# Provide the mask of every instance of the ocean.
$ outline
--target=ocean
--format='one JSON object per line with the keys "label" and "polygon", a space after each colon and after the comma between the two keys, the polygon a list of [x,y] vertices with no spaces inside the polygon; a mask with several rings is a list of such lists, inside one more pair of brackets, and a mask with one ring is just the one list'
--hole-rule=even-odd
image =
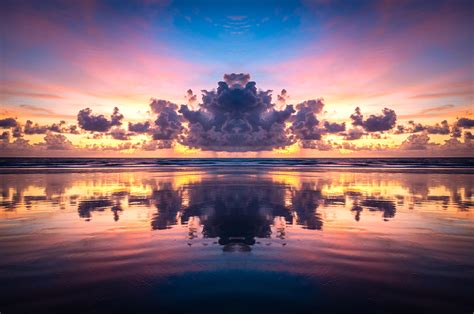
{"label": "ocean", "polygon": [[112,168],[116,169],[121,168],[154,168],[158,170],[163,167],[273,167],[320,168],[363,168],[404,169],[445,168],[449,169],[458,168],[474,168],[474,158],[0,158],[0,168],[44,168],[48,169],[61,168]]}
{"label": "ocean", "polygon": [[176,159],[0,158],[0,313],[174,313],[195,312],[218,313],[471,313],[474,306],[474,158],[310,159]]}

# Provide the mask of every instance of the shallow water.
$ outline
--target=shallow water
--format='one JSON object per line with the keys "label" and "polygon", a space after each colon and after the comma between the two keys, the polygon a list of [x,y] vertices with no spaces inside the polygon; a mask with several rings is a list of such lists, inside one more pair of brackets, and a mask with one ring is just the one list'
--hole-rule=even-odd
{"label": "shallow water", "polygon": [[472,171],[413,171],[369,169],[352,171],[339,169],[237,168],[218,165],[213,167],[173,167],[131,170],[24,170],[4,171],[0,176],[0,313],[46,313],[67,312],[90,313],[122,312],[267,313],[388,312],[471,313],[474,308],[474,196],[474,175]]}

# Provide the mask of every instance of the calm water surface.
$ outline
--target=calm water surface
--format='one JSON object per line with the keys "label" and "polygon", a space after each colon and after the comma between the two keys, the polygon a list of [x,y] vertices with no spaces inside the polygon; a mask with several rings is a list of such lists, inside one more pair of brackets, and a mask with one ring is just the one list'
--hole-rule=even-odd
{"label": "calm water surface", "polygon": [[215,167],[198,167],[126,170],[26,170],[4,171],[0,176],[0,313],[105,313],[109,312],[158,313],[324,313],[333,312],[356,313],[404,312],[447,313],[472,313],[474,309],[474,175],[472,171],[400,170],[285,169]]}

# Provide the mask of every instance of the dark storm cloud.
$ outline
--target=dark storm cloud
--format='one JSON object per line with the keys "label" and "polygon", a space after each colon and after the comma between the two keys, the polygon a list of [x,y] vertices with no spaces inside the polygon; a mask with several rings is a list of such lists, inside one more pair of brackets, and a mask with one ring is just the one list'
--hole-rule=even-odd
{"label": "dark storm cloud", "polygon": [[97,132],[104,132],[109,131],[112,126],[120,126],[122,123],[123,115],[119,113],[119,109],[115,106],[113,113],[110,117],[110,120],[103,115],[97,115],[93,114],[91,109],[87,108],[79,111],[77,117],[78,125],[83,129],[88,131]]}
{"label": "dark storm cloud", "polygon": [[0,119],[0,128],[12,128],[17,126],[18,125],[17,121],[13,118],[7,118],[3,119]]}
{"label": "dark storm cloud", "polygon": [[292,106],[287,106],[282,110],[276,110],[273,103],[270,90],[265,91],[257,90],[256,83],[251,81],[249,74],[228,74],[224,76],[224,81],[219,82],[216,90],[203,90],[202,102],[197,110],[193,110],[186,105],[182,105],[179,111],[184,119],[189,124],[186,132],[179,137],[179,141],[184,145],[205,150],[238,151],[251,151],[270,150],[274,148],[287,146],[295,143],[296,137],[286,128],[285,124],[295,111]]}
{"label": "dark storm cloud", "polygon": [[355,108],[355,113],[350,116],[353,125],[362,127],[365,131],[370,132],[380,132],[387,131],[395,127],[396,122],[397,118],[395,111],[387,108],[384,108],[381,115],[370,115],[365,121],[363,116],[359,107]]}

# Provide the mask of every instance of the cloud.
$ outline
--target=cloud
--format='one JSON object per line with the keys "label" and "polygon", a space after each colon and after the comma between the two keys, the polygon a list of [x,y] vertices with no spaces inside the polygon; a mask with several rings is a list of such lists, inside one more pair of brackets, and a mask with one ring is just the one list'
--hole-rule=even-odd
{"label": "cloud", "polygon": [[[77,150],[152,150],[173,148],[177,143],[204,151],[253,152],[282,148],[298,143],[302,148],[322,151],[339,150],[362,150],[377,151],[395,149],[407,150],[444,149],[448,147],[460,151],[466,148],[467,142],[472,140],[472,134],[464,132],[464,144],[456,139],[462,136],[463,128],[471,128],[474,120],[467,118],[460,118],[451,128],[446,120],[432,125],[425,125],[411,121],[406,125],[398,125],[395,134],[412,133],[399,147],[381,143],[362,146],[347,141],[359,140],[364,136],[373,139],[388,139],[385,132],[395,128],[397,117],[395,111],[384,107],[381,114],[374,114],[365,117],[358,106],[350,117],[352,124],[351,129],[347,130],[346,123],[332,122],[325,119],[325,105],[323,99],[313,99],[304,101],[295,105],[287,104],[289,97],[288,92],[284,89],[278,94],[274,103],[271,90],[259,90],[248,74],[234,74],[224,74],[224,80],[218,83],[215,90],[203,90],[200,100],[190,88],[185,95],[185,104],[181,105],[162,99],[151,99],[149,115],[144,121],[129,123],[126,128],[121,127],[124,117],[116,106],[111,116],[94,114],[90,108],[80,110],[77,116],[78,125],[83,130],[93,132],[88,134],[89,138],[112,138],[123,142],[119,144],[108,145],[102,144],[89,144]],[[65,121],[48,125],[40,125],[29,120],[22,126],[13,118],[0,120],[11,129],[8,134],[2,135],[3,142],[11,145],[42,149],[71,149],[74,145],[60,133],[80,133],[76,125],[67,125]],[[17,141],[9,143],[11,137],[20,138],[24,135],[46,134],[44,142],[31,145],[26,141]],[[454,139],[441,145],[429,142],[429,134],[451,135]],[[137,134],[145,134],[148,138],[141,141],[128,141]]]}
{"label": "cloud", "polygon": [[469,139],[470,138],[465,136],[464,141],[464,142],[459,141],[457,138],[451,138],[447,140],[446,139],[444,144],[440,146],[440,149],[449,153],[459,152],[464,153],[466,153],[472,155],[472,152],[474,148],[474,143]]}
{"label": "cloud", "polygon": [[344,142],[335,146],[337,147],[335,148],[341,149],[355,151],[381,151],[389,149],[390,148],[386,145],[379,144],[361,145],[356,145],[350,142]]}
{"label": "cloud", "polygon": [[429,144],[430,137],[429,137],[426,132],[421,134],[414,134],[410,135],[407,139],[404,140],[400,146],[400,149],[407,150],[425,150],[428,148]]}
{"label": "cloud", "polygon": [[241,73],[239,74],[234,73],[230,74],[224,74],[224,80],[228,85],[232,87],[237,86],[245,86],[250,80],[250,75],[248,74]]}
{"label": "cloud", "polygon": [[120,151],[134,149],[138,149],[140,148],[138,143],[126,142],[122,142],[117,145],[97,144],[89,144],[84,147],[88,151],[114,151],[118,152]]}
{"label": "cloud", "polygon": [[353,125],[361,127],[368,132],[380,132],[387,131],[395,127],[396,122],[397,118],[395,111],[387,108],[384,108],[381,115],[370,115],[365,121],[363,116],[359,107],[356,106],[355,113],[350,116]]}
{"label": "cloud", "polygon": [[119,109],[115,106],[113,113],[108,120],[104,115],[96,115],[92,114],[92,109],[88,108],[80,110],[77,116],[78,125],[83,129],[88,131],[97,132],[104,132],[109,131],[112,126],[120,126],[122,123],[123,115],[119,113]]}
{"label": "cloud", "polygon": [[433,112],[438,113],[440,111],[442,111],[450,109],[454,107],[454,105],[452,104],[446,104],[448,105],[443,105],[435,107],[430,108],[420,111],[420,114],[424,114],[433,113]]}
{"label": "cloud", "polygon": [[79,134],[79,130],[78,130],[76,125],[67,125],[66,121],[61,121],[58,123],[54,123],[50,125],[40,125],[28,119],[22,128],[18,123],[14,130],[14,137],[20,137],[24,135],[47,134],[48,132],[61,133]]}
{"label": "cloud", "polygon": [[13,118],[7,118],[3,119],[0,119],[0,128],[12,128],[17,126],[18,125],[17,121]]}
{"label": "cloud", "polygon": [[145,121],[147,122],[129,123],[128,126],[128,130],[132,132],[139,133],[145,133],[149,131],[151,124],[149,121]]}
{"label": "cloud", "polygon": [[286,103],[289,98],[289,96],[286,89],[282,89],[282,90],[278,96],[277,94],[277,103],[281,105],[286,105]]}
{"label": "cloud", "polygon": [[24,104],[20,105],[21,108],[30,111],[35,112],[39,112],[47,114],[54,114],[54,112],[45,108],[32,105]]}
{"label": "cloud", "polygon": [[34,147],[30,143],[29,145],[29,140],[28,140],[18,137],[15,141],[11,142],[10,143],[7,139],[3,139],[0,143],[0,147],[3,152],[6,151],[16,151],[14,152],[29,150]]}
{"label": "cloud", "polygon": [[446,119],[434,125],[424,125],[420,123],[416,123],[413,121],[408,121],[408,126],[402,125],[398,125],[394,133],[396,134],[413,133],[424,132],[428,134],[433,134],[446,135],[451,134],[451,137],[458,138],[462,137],[462,128],[470,128],[474,126],[474,120],[467,118],[459,118],[451,127]]}
{"label": "cloud", "polygon": [[415,123],[414,121],[410,121],[408,122],[409,126],[407,127],[401,126],[397,126],[397,131],[395,132],[399,134],[404,133],[413,133],[422,132],[426,131],[429,134],[440,134],[445,135],[450,134],[450,127],[447,121],[448,120],[444,120],[440,123],[436,123],[436,124],[431,126],[429,125],[423,125],[420,123]]}
{"label": "cloud", "polygon": [[451,136],[454,138],[460,138],[462,135],[462,129],[469,129],[473,127],[474,127],[474,119],[466,118],[458,118],[458,119],[454,124],[451,129]]}
{"label": "cloud", "polygon": [[330,121],[325,121],[324,123],[324,127],[327,132],[330,133],[337,133],[342,132],[346,130],[346,127],[345,122],[340,124],[333,122],[335,123],[328,122]]}
{"label": "cloud", "polygon": [[322,151],[329,151],[335,149],[333,148],[338,148],[330,141],[318,140],[314,140],[312,141],[302,141],[301,145],[303,148],[312,149],[316,149]]}
{"label": "cloud", "polygon": [[21,138],[23,135],[22,129],[19,125],[14,128],[13,127],[12,133],[13,137],[17,138]]}
{"label": "cloud", "polygon": [[445,92],[439,93],[435,93],[421,94],[410,97],[412,99],[426,99],[443,98],[459,96],[469,96],[473,94],[472,90],[462,90],[464,91]]}
{"label": "cloud", "polygon": [[72,143],[64,135],[60,134],[56,134],[48,133],[44,138],[44,143],[39,144],[46,147],[46,149],[51,150],[66,150],[73,149],[74,147]]}
{"label": "cloud", "polygon": [[323,128],[319,128],[319,121],[316,115],[321,113],[324,107],[323,99],[318,99],[316,100],[309,100],[299,104],[295,106],[297,111],[293,119],[293,123],[290,129],[296,136],[298,139],[305,140],[320,140],[322,136],[326,130]]}
{"label": "cloud", "polygon": [[159,141],[155,140],[150,140],[152,141],[143,141],[139,147],[141,149],[147,151],[153,151],[159,149],[167,149],[173,147],[173,142],[168,140],[163,140]]}
{"label": "cloud", "polygon": [[188,89],[187,93],[186,93],[185,97],[187,100],[189,105],[192,105],[196,103],[197,101],[197,95],[195,95],[191,89]]}
{"label": "cloud", "polygon": [[345,141],[346,140],[357,140],[361,138],[366,133],[361,129],[359,128],[349,129],[346,133],[343,133]]}
{"label": "cloud", "polygon": [[433,126],[427,126],[426,129],[429,135],[430,134],[441,134],[445,135],[450,133],[450,128],[448,122],[445,120],[444,120],[440,123],[442,124],[436,124]]}
{"label": "cloud", "polygon": [[0,135],[0,139],[3,143],[4,142],[8,143],[10,139],[10,133],[7,131],[5,131],[1,133]]}
{"label": "cloud", "polygon": [[119,128],[115,128],[110,131],[110,134],[113,139],[120,140],[128,140],[130,139],[130,135],[126,130]]}
{"label": "cloud", "polygon": [[47,134],[45,133],[49,130],[48,126],[41,126],[36,123],[35,125],[31,120],[27,120],[23,130],[24,133],[29,135],[36,134]]}
{"label": "cloud", "polygon": [[177,114],[178,105],[168,101],[164,100],[152,99],[150,105],[152,112],[158,115],[154,123],[154,127],[149,130],[151,133],[154,140],[175,140],[182,133],[184,129],[181,123],[181,117]]}
{"label": "cloud", "polygon": [[469,128],[469,129],[474,127],[474,119],[464,118],[459,118],[456,124],[458,127],[465,128]]}
{"label": "cloud", "polygon": [[[290,118],[295,111],[292,106],[288,105],[282,110],[276,110],[273,103],[270,90],[265,91],[257,90],[256,83],[251,81],[249,74],[226,74],[223,81],[219,82],[216,90],[203,90],[202,102],[197,110],[190,109],[188,105],[182,105],[179,111],[189,127],[177,138],[180,143],[187,146],[204,150],[227,151],[252,151],[271,150],[275,148],[288,146],[296,142],[296,135],[286,128],[285,122],[290,122]],[[312,104],[307,104],[300,104],[300,107],[308,106],[309,111]]]}
{"label": "cloud", "polygon": [[462,132],[461,128],[456,125],[454,125],[452,129],[452,134],[450,135],[454,138],[458,138],[462,136]]}
{"label": "cloud", "polygon": [[399,149],[404,150],[429,150],[433,152],[441,153],[445,155],[462,154],[470,154],[474,148],[474,143],[470,139],[470,135],[465,133],[471,133],[469,132],[465,132],[464,142],[459,141],[455,136],[447,140],[445,140],[443,144],[439,144],[431,142],[429,137],[427,131],[426,131],[422,133],[411,134],[399,147]]}

